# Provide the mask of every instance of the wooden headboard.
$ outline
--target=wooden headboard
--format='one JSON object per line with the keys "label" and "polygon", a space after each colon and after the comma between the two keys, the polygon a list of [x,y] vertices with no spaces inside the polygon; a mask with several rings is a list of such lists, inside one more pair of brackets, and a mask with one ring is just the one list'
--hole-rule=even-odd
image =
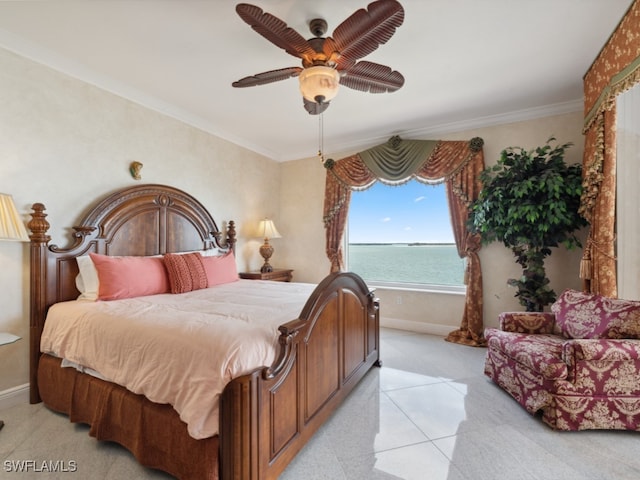
{"label": "wooden headboard", "polygon": [[72,244],[65,248],[49,245],[50,237],[47,233],[50,226],[46,219],[45,206],[39,202],[33,205],[32,220],[27,224],[31,232],[30,315],[30,402],[35,403],[40,401],[37,385],[37,371],[40,354],[40,339],[48,308],[55,303],[75,299],[79,294],[75,284],[78,268],[76,257],[92,252],[108,255],[129,255],[138,256],[161,255],[166,253],[214,249],[235,250],[236,235],[234,221],[228,221],[225,242],[213,218],[204,206],[189,194],[172,187],[152,184],[125,188],[112,193],[91,208],[74,230]]}

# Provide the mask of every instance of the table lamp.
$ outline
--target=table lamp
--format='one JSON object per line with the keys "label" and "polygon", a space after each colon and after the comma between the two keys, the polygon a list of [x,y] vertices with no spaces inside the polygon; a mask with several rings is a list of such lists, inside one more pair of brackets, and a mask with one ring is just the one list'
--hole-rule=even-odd
{"label": "table lamp", "polygon": [[270,245],[269,240],[271,238],[281,238],[281,236],[277,230],[272,220],[264,218],[266,219],[260,221],[258,229],[260,236],[264,238],[264,244],[260,247],[259,252],[264,259],[264,263],[260,271],[263,273],[273,271],[273,267],[269,264],[269,260],[274,252],[274,248]]}
{"label": "table lamp", "polygon": [[[29,241],[25,227],[17,211],[11,195],[0,193],[0,240],[17,241]],[[12,343],[20,339],[18,336],[8,333],[0,332],[0,346]],[[0,430],[4,426],[4,422],[0,419]]]}

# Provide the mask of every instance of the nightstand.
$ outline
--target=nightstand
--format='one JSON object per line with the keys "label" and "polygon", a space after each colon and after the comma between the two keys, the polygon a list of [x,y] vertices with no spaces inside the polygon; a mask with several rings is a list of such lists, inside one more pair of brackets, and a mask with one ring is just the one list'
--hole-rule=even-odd
{"label": "nightstand", "polygon": [[240,272],[239,274],[240,278],[244,279],[257,280],[266,280],[286,282],[291,282],[293,269],[278,269],[274,268],[273,272],[262,272],[258,271],[252,272]]}

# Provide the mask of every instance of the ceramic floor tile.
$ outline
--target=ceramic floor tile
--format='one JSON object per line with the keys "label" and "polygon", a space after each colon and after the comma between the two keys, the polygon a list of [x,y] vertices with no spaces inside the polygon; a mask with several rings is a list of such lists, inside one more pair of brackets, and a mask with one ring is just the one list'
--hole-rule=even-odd
{"label": "ceramic floor tile", "polygon": [[404,336],[404,337],[409,336],[415,335],[415,333],[404,330],[395,329],[391,328],[380,328],[380,339],[391,339]]}
{"label": "ceramic floor tile", "polygon": [[446,383],[435,384],[385,392],[391,399],[428,438],[432,440],[456,434],[461,425],[466,419],[465,395],[454,389]]}
{"label": "ceramic floor tile", "polygon": [[387,396],[381,393],[380,386],[385,368],[373,368],[354,390],[349,397],[349,401],[344,403],[322,427],[323,435],[330,439],[331,448],[335,451],[337,457],[353,456],[412,444],[428,440],[425,436]]}
{"label": "ceramic floor tile", "polygon": [[[623,480],[635,480],[640,479],[640,432],[609,431],[552,432],[548,429],[527,432],[527,437],[551,454],[561,459],[586,478],[594,478],[600,480],[610,479]],[[575,455],[576,445],[579,445],[580,455]],[[606,464],[606,472],[601,471]]]}
{"label": "ceramic floor tile", "polygon": [[471,429],[483,428],[505,424],[518,424],[530,429],[532,425],[545,428],[540,421],[530,414],[505,392],[486,378],[469,378],[460,381],[448,382],[449,386],[464,395],[464,404],[466,419],[459,427],[458,432],[467,431]]}
{"label": "ceramic floor tile", "polygon": [[455,451],[456,442],[459,438],[455,435],[447,437],[443,437],[439,439],[433,441],[433,443],[449,460],[453,460],[453,455]]}
{"label": "ceramic floor tile", "polygon": [[390,480],[394,479],[415,480],[451,480],[455,478],[462,479],[463,477],[457,472],[455,477],[451,477],[451,467],[448,460],[430,441],[398,449],[389,450],[371,455],[342,460],[343,467],[350,480]]}
{"label": "ceramic floor tile", "polygon": [[[502,425],[496,427],[462,433],[455,436],[455,443],[451,438],[434,441],[435,446],[446,452],[453,464],[464,474],[475,480],[592,480],[599,479],[604,470],[600,466],[600,473],[579,471],[571,466],[563,459],[537,444],[528,437],[528,433],[510,425]],[[555,437],[549,436],[549,440],[553,442]],[[549,431],[557,435],[562,433]],[[612,480],[618,477],[608,476]]]}
{"label": "ceramic floor tile", "polygon": [[[0,457],[4,457],[14,450],[22,443],[28,439],[34,437],[40,428],[50,422],[56,422],[57,415],[49,411],[42,404],[34,405],[24,404],[22,405],[17,405],[7,410],[2,412],[2,418],[5,423],[4,427],[0,432]],[[55,437],[55,426],[53,426],[51,435]],[[42,438],[43,433],[39,433],[37,438]]]}
{"label": "ceramic floor tile", "polygon": [[328,438],[325,434],[325,429],[321,429],[292,461],[284,472],[280,475],[279,480],[351,480],[346,475],[334,451]]}
{"label": "ceramic floor tile", "polygon": [[[427,335],[400,336],[381,341],[381,356],[384,366],[434,377],[441,377],[445,379],[455,379],[482,374],[486,349],[463,346],[444,341],[443,337]],[[446,362],[442,361],[446,357]]]}
{"label": "ceramic floor tile", "polygon": [[380,370],[380,390],[385,391],[394,390],[398,389],[443,382],[443,377],[434,377],[400,370],[383,366]]}
{"label": "ceramic floor tile", "polygon": [[331,446],[335,451],[337,457],[341,459],[401,447],[429,440],[404,413],[388,398],[383,394],[377,394],[366,403],[361,401],[347,404],[336,413],[329,423],[324,435],[331,439]]}
{"label": "ceramic floor tile", "polygon": [[137,463],[129,453],[118,445],[110,444],[114,450],[112,453],[113,461],[106,471],[105,480],[118,479],[153,480],[170,480],[176,478],[164,472],[144,467]]}

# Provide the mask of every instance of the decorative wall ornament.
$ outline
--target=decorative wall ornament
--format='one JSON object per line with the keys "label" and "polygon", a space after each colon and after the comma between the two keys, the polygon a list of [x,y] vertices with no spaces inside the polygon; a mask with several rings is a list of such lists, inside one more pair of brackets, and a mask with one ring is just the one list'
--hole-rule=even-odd
{"label": "decorative wall ornament", "polygon": [[475,137],[470,140],[469,145],[471,151],[474,152],[478,152],[482,150],[484,144],[484,140],[480,137]]}
{"label": "decorative wall ornament", "polygon": [[141,180],[141,176],[140,172],[143,166],[142,162],[135,161],[130,164],[130,172],[132,176],[135,180]]}
{"label": "decorative wall ornament", "polygon": [[331,169],[332,169],[335,164],[335,160],[330,158],[324,162],[324,164],[325,168],[330,170]]}
{"label": "decorative wall ornament", "polygon": [[398,148],[400,145],[402,140],[400,136],[396,135],[394,136],[393,136],[388,140],[388,144],[394,149],[398,149]]}

